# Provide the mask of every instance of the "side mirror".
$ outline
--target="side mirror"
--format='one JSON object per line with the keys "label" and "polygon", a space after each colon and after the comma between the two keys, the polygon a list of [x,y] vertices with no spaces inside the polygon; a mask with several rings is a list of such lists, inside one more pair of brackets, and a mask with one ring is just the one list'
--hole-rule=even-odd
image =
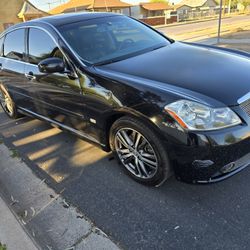
{"label": "side mirror", "polygon": [[63,60],[59,58],[55,57],[51,57],[43,60],[38,64],[39,71],[42,73],[49,73],[47,74],[56,73],[65,73],[65,64]]}

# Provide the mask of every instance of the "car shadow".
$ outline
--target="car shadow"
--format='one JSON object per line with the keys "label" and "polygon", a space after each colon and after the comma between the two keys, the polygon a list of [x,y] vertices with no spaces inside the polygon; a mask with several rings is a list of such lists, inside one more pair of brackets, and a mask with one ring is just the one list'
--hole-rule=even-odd
{"label": "car shadow", "polygon": [[137,249],[165,249],[166,244],[171,249],[203,248],[205,245],[216,248],[237,248],[246,246],[250,236],[249,208],[250,204],[249,194],[250,186],[250,170],[246,169],[233,177],[220,183],[208,185],[195,185],[179,182],[173,177],[158,188],[144,186],[135,182],[127,176],[119,164],[113,159],[112,155],[70,134],[41,121],[25,117],[15,121],[11,120],[0,109],[0,134],[7,146],[11,149],[12,157],[21,157],[36,174],[58,192],[70,203],[78,208],[104,231],[126,248]]}

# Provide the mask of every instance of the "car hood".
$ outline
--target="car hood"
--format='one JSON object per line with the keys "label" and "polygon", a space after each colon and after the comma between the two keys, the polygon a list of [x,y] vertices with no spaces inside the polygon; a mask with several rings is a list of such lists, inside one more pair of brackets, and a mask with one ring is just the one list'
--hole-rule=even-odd
{"label": "car hood", "polygon": [[237,105],[238,99],[247,94],[250,90],[250,57],[231,52],[209,47],[204,47],[197,45],[176,42],[170,45],[141,55],[133,57],[117,62],[97,67],[105,71],[120,73],[131,76],[138,77],[142,79],[149,80],[163,84],[171,85],[192,91],[216,100],[229,106]]}

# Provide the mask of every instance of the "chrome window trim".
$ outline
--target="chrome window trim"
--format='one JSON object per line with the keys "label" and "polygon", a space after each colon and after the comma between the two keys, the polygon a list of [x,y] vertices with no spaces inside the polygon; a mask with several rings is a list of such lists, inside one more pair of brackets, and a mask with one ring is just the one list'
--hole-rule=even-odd
{"label": "chrome window trim", "polygon": [[249,92],[237,100],[237,103],[240,104],[241,104],[250,99],[250,92]]}
{"label": "chrome window trim", "polygon": [[0,56],[0,58],[3,58],[5,60],[9,60],[14,62],[19,63],[30,65],[30,64],[24,61],[22,61],[16,60],[11,58],[3,57]]}

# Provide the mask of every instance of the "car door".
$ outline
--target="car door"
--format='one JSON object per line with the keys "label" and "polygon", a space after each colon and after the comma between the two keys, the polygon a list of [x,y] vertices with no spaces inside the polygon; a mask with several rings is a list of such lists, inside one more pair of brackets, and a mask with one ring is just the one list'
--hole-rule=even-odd
{"label": "car door", "polygon": [[1,38],[2,46],[2,51],[0,55],[0,82],[7,87],[14,101],[18,107],[29,107],[30,103],[30,100],[28,92],[29,87],[26,82],[26,79],[24,75],[25,63],[25,28],[21,28],[16,30],[11,31]]}
{"label": "car door", "polygon": [[34,104],[32,108],[35,113],[66,126],[80,131],[84,131],[86,124],[84,117],[85,106],[79,80],[77,77],[72,77],[67,74],[62,73],[44,74],[39,71],[38,64],[44,59],[55,57],[62,58],[67,66],[68,70],[74,73],[72,67],[59,47],[51,35],[44,30],[37,28],[30,28],[28,34],[28,63],[25,67],[25,74],[30,85],[29,92],[33,99]]}

